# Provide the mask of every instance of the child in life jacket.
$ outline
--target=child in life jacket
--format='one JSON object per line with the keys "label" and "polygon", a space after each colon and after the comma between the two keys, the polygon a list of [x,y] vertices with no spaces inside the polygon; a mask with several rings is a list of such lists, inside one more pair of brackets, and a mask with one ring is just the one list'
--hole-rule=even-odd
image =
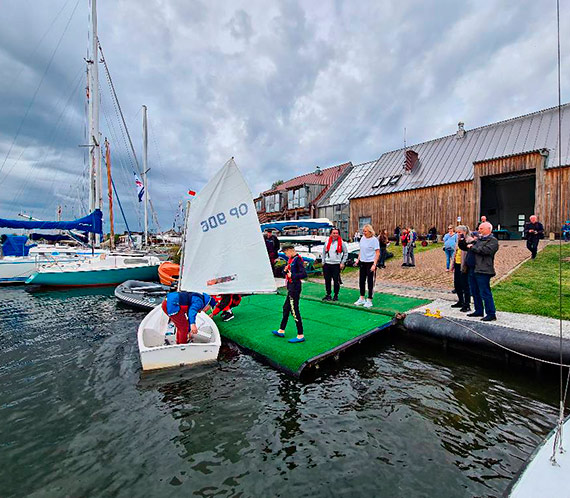
{"label": "child in life jacket", "polygon": [[221,320],[225,322],[232,320],[235,317],[231,309],[236,307],[240,304],[241,300],[241,295],[237,294],[223,294],[225,295],[214,296],[216,302],[216,306],[212,309],[211,317],[213,317],[220,313]]}

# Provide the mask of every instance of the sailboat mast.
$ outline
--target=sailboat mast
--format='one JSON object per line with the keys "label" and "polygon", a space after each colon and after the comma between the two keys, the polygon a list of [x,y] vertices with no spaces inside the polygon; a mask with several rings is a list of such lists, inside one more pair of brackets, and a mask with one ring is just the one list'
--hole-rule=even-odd
{"label": "sailboat mast", "polygon": [[[89,48],[90,52],[87,61],[88,65],[89,83],[89,139],[90,161],[90,208],[92,212],[95,209],[102,209],[102,181],[101,158],[101,150],[99,124],[99,93],[98,70],[98,49],[96,0],[91,0],[91,23],[90,44]],[[99,246],[100,238],[97,234],[95,238],[95,244]]]}
{"label": "sailboat mast", "polygon": [[114,232],[113,200],[112,184],[111,167],[111,162],[110,147],[109,143],[107,139],[105,139],[105,155],[107,172],[108,190],[109,210],[110,232],[110,248],[115,249]]}
{"label": "sailboat mast", "polygon": [[147,176],[148,170],[148,144],[147,121],[147,109],[146,105],[142,106],[143,114],[143,177],[144,199],[144,245],[148,247],[148,180]]}

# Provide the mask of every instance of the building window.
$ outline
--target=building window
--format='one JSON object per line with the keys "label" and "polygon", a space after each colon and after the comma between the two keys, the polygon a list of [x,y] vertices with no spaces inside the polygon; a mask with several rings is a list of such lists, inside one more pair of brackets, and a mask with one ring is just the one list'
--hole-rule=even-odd
{"label": "building window", "polygon": [[303,208],[306,206],[306,190],[303,186],[302,188],[288,191],[288,209]]}
{"label": "building window", "polygon": [[363,227],[367,224],[371,224],[371,217],[360,217],[359,220],[359,230],[362,234]]}
{"label": "building window", "polygon": [[280,210],[280,194],[272,194],[274,195],[269,195],[265,197],[266,212],[279,212]]}
{"label": "building window", "polygon": [[255,202],[256,211],[258,212],[262,210],[262,202],[263,201],[259,200]]}

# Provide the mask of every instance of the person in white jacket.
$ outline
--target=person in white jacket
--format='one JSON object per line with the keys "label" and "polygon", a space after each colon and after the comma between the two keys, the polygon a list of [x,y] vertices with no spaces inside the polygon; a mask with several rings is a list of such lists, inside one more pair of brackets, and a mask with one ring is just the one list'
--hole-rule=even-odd
{"label": "person in white jacket", "polygon": [[[337,228],[333,228],[327,241],[323,247],[322,262],[323,260],[323,271],[325,282],[326,295],[323,297],[323,301],[338,301],[338,296],[340,288],[340,272],[344,269],[348,256],[347,244],[343,241]],[[334,282],[334,296],[331,298],[331,281]]]}

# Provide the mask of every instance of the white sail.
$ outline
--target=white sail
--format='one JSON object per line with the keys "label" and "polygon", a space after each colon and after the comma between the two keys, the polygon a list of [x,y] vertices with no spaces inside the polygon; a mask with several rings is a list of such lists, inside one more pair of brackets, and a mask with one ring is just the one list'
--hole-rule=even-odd
{"label": "white sail", "polygon": [[191,204],[185,227],[185,240],[180,287],[182,291],[205,292],[212,294],[274,292],[276,287],[252,195],[242,175],[232,158],[200,192]]}

